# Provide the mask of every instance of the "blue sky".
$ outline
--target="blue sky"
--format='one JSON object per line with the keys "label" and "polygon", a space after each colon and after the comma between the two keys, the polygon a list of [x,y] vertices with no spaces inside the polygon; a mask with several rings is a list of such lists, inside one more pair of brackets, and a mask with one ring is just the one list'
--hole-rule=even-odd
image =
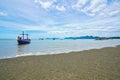
{"label": "blue sky", "polygon": [[16,38],[17,35],[21,33],[21,31],[26,31],[24,32],[29,33],[31,38],[48,37],[59,37],[78,36],[90,35],[97,36],[119,36],[120,34],[120,0],[0,0],[0,39],[5,38]]}

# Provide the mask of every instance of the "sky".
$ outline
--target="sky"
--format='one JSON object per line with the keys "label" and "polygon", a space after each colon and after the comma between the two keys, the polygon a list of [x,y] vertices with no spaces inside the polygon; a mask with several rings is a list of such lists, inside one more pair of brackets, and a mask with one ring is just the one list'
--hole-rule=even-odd
{"label": "sky", "polygon": [[22,31],[24,31],[29,34],[31,38],[37,38],[35,39],[42,37],[44,38],[49,37],[60,37],[79,36],[91,35],[96,36],[120,36],[120,0],[0,0],[0,39],[13,39],[17,37]]}

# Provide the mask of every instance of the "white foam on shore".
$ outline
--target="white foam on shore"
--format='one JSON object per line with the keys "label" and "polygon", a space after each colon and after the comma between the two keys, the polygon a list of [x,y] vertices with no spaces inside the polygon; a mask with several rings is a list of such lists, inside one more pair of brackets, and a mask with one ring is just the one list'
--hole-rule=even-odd
{"label": "white foam on shore", "polygon": [[20,54],[16,55],[16,57],[27,56],[31,56],[35,54],[32,53],[28,53],[24,54]]}
{"label": "white foam on shore", "polygon": [[67,53],[65,54],[72,52],[78,52],[88,50],[96,49],[100,49],[110,47],[117,47],[119,45],[111,45],[113,46],[108,46],[96,48],[92,48],[81,50],[74,50],[61,52],[54,52],[44,53],[40,52],[32,53],[27,53],[21,54],[14,56],[16,57],[29,56],[35,56],[44,55],[48,55],[59,54],[63,54]]}

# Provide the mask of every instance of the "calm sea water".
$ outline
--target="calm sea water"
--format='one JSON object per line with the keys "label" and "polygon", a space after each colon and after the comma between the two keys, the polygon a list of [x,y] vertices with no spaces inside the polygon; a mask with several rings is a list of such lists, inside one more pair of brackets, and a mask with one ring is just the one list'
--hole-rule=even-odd
{"label": "calm sea water", "polygon": [[66,53],[73,51],[79,51],[93,49],[98,48],[109,47],[113,46],[120,45],[120,40],[97,40],[84,39],[80,40],[32,40],[31,44],[23,45],[18,45],[16,40],[0,40],[0,59],[3,58],[10,58],[19,56],[32,55],[42,55],[51,54]]}

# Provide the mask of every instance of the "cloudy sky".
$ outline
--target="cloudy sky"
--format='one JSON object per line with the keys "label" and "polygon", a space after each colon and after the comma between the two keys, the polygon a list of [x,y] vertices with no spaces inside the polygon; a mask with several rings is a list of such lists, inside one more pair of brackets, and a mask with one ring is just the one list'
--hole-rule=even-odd
{"label": "cloudy sky", "polygon": [[59,37],[78,36],[90,35],[97,36],[120,36],[120,0],[0,0],[0,38],[16,38],[17,35],[21,33],[21,31],[25,31],[25,32],[29,33],[31,38],[48,37]]}

